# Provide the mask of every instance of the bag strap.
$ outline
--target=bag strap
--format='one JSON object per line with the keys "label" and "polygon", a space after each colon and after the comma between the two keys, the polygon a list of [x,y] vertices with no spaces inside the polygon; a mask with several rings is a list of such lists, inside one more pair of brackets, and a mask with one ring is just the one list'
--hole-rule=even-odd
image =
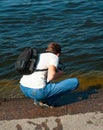
{"label": "bag strap", "polygon": [[37,69],[35,70],[36,72],[41,71],[47,71],[49,69]]}

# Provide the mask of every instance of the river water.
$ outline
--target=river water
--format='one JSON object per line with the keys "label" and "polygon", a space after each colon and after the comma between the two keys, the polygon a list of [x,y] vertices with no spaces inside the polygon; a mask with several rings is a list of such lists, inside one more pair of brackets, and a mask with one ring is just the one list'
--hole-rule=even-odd
{"label": "river water", "polygon": [[16,72],[14,67],[15,61],[17,57],[23,48],[27,46],[35,47],[41,50],[45,49],[49,42],[54,41],[59,43],[62,47],[62,53],[61,58],[65,66],[65,75],[61,78],[64,79],[70,77],[78,77],[81,82],[81,89],[86,89],[89,87],[103,87],[103,5],[103,1],[101,0],[70,0],[42,0],[44,1],[38,0],[1,0],[0,3],[0,97],[20,97],[19,83],[20,75]]}

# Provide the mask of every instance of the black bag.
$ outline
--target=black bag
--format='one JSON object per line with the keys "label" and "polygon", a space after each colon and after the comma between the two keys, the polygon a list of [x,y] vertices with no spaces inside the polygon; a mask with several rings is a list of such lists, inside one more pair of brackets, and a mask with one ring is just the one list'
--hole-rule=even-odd
{"label": "black bag", "polygon": [[33,48],[27,47],[29,48],[25,48],[23,52],[19,55],[15,64],[15,67],[18,72],[23,75],[30,74],[34,72],[35,71],[38,59],[38,53],[36,49],[34,48]]}

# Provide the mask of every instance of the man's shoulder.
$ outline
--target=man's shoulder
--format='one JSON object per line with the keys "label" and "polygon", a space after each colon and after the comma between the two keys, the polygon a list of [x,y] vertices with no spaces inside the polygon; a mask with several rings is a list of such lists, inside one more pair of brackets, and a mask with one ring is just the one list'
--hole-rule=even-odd
{"label": "man's shoulder", "polygon": [[47,57],[45,56],[47,56],[55,58],[57,58],[59,57],[55,54],[50,52],[44,52],[46,53],[42,53],[39,55]]}

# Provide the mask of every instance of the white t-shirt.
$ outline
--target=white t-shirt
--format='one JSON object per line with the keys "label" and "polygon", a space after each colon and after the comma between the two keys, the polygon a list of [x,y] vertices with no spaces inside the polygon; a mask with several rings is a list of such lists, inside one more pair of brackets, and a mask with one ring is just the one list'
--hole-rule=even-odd
{"label": "white t-shirt", "polygon": [[[29,75],[23,75],[23,76],[20,81],[21,84],[26,87],[31,88],[37,89],[45,87],[46,83],[48,82],[47,75],[47,71],[38,71],[36,72],[36,71],[31,74]],[[59,60],[58,56],[52,53],[43,53],[41,54],[40,54],[39,58],[39,62],[38,62],[36,70],[37,69],[47,69],[49,65],[53,65],[57,68],[59,61]]]}

